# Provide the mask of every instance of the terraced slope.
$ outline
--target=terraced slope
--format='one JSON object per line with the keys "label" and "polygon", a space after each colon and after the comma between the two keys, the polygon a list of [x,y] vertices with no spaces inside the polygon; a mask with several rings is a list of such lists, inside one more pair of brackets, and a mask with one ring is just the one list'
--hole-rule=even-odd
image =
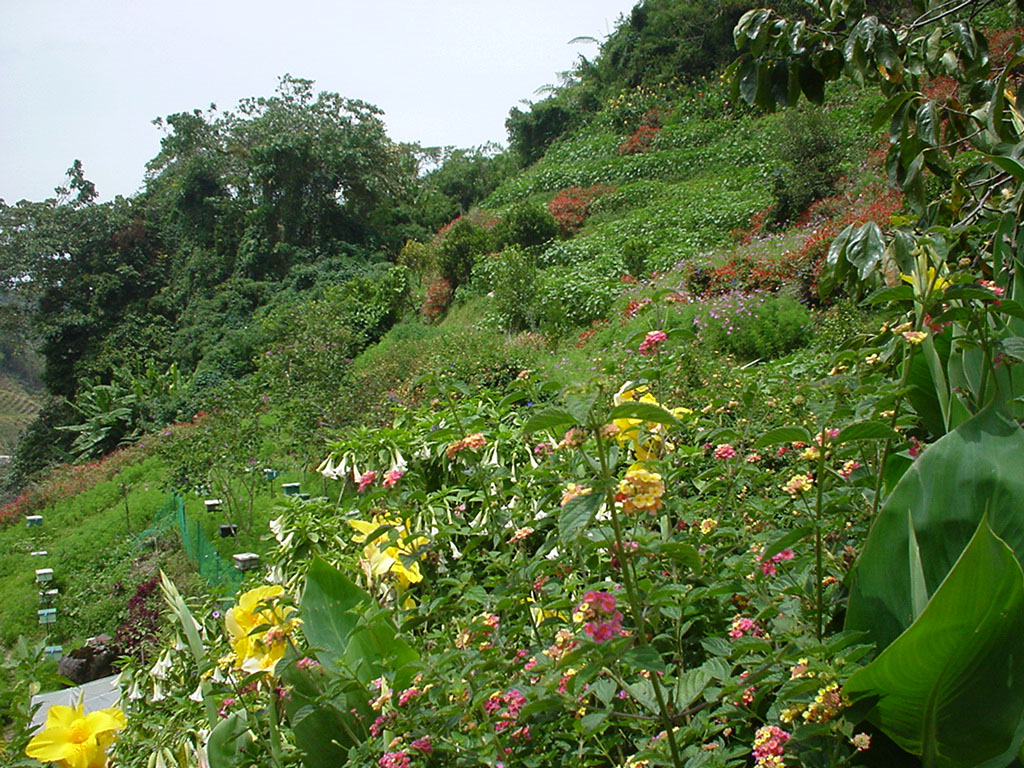
{"label": "terraced slope", "polygon": [[0,376],[0,455],[12,455],[20,433],[34,418],[41,406],[41,400],[38,395],[33,395],[15,380],[8,377]]}

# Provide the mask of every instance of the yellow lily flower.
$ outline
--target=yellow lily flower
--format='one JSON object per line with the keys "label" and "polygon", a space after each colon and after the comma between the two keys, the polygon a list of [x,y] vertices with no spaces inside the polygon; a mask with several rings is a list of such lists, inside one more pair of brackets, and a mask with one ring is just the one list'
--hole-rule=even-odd
{"label": "yellow lily flower", "polygon": [[55,705],[49,709],[44,730],[33,737],[24,751],[28,757],[44,762],[55,762],[61,768],[106,768],[107,761],[106,751],[116,737],[116,732],[126,726],[125,714],[118,708],[107,708],[84,715],[84,704],[81,698],[75,707]]}

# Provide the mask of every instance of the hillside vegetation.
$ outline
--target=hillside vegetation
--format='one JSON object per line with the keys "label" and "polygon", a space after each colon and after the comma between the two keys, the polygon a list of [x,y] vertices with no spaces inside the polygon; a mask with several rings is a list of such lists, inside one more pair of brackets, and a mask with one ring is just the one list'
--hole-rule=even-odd
{"label": "hillside vegetation", "polygon": [[[4,765],[72,764],[30,734],[25,691],[54,677],[44,646],[72,647],[103,631],[119,644],[123,713],[93,720],[92,764],[128,766],[546,766],[564,762],[606,768],[653,766],[1016,766],[1024,735],[1024,667],[1016,648],[1024,623],[1022,283],[1022,44],[1015,7],[1002,3],[859,7],[845,2],[755,11],[740,3],[646,0],[544,100],[509,113],[510,149],[432,149],[391,143],[375,108],[285,76],[275,96],[245,100],[235,111],[173,114],[141,195],[101,205],[78,163],[57,199],[0,207],[5,292],[28,337],[40,338],[50,400],[20,441],[0,519],[1,642],[5,648]],[[52,566],[58,597],[40,595],[33,569]],[[258,553],[260,567],[242,573],[229,564],[238,553]],[[58,611],[56,624],[37,623],[43,598]]]}

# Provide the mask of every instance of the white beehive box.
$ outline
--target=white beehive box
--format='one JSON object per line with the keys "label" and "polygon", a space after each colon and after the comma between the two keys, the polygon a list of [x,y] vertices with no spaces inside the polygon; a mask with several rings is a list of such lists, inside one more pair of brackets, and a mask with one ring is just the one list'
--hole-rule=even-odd
{"label": "white beehive box", "polygon": [[233,556],[234,567],[241,571],[247,571],[252,570],[258,567],[260,559],[259,555],[255,553],[238,553]]}

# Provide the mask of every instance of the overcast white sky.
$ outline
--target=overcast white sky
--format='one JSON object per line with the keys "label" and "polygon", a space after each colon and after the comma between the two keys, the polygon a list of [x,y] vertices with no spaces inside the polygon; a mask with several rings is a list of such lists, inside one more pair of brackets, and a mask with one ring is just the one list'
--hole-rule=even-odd
{"label": "overcast white sky", "polygon": [[579,53],[593,57],[596,46],[567,43],[576,36],[590,36],[603,40],[635,0],[335,0],[294,0],[282,2],[259,0],[0,0],[0,197],[8,202],[49,198],[75,158],[83,160],[86,176],[97,184],[102,199],[132,194],[140,188],[145,163],[158,152],[160,133],[150,122],[156,117],[216,104],[226,110],[247,96],[270,95],[282,73],[316,80],[316,88],[367,101],[383,109],[390,136],[395,140],[466,147],[506,140],[503,120],[520,99],[538,99],[534,91],[571,67]]}

